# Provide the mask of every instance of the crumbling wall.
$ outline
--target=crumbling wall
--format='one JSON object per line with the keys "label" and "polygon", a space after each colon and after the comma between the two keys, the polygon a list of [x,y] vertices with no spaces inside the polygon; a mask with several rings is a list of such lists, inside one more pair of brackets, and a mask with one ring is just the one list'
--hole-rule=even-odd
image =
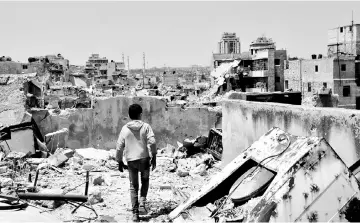
{"label": "crumbling wall", "polygon": [[0,62],[0,74],[21,74],[22,70],[23,71],[22,67],[23,68],[21,63],[10,61],[6,61],[4,62]]}
{"label": "crumbling wall", "polygon": [[349,110],[337,108],[312,108],[295,105],[286,105],[275,103],[253,102],[237,100],[224,100],[222,109],[223,147],[223,163],[226,164],[233,160],[233,158],[250,146],[255,141],[273,127],[278,127],[292,134],[300,136],[313,136],[324,137],[346,164],[349,167],[359,160],[360,150],[360,113],[356,110]]}
{"label": "crumbling wall", "polygon": [[94,147],[94,148],[111,149],[115,148],[119,133],[124,125],[130,120],[128,114],[128,108],[131,104],[136,103],[140,104],[143,109],[143,120],[151,125],[155,134],[158,143],[158,147],[162,147],[169,143],[175,145],[177,141],[181,141],[186,138],[194,138],[200,135],[208,135],[209,130],[218,124],[220,111],[206,108],[192,108],[182,109],[178,107],[167,108],[165,100],[155,97],[129,97],[120,96],[109,98],[98,98],[94,103],[94,109],[70,109],[64,110],[59,114],[50,114],[45,110],[33,110],[32,112],[34,119],[39,126],[40,130],[44,135],[48,133],[56,131],[63,128],[69,128],[69,133],[67,146],[71,148]]}
{"label": "crumbling wall", "polygon": [[285,69],[284,72],[285,85],[285,89],[287,89],[286,82],[287,80],[288,84],[288,89],[292,89],[294,91],[301,91],[301,86],[300,67],[300,61],[298,60],[294,60],[296,61],[288,61],[288,69]]}

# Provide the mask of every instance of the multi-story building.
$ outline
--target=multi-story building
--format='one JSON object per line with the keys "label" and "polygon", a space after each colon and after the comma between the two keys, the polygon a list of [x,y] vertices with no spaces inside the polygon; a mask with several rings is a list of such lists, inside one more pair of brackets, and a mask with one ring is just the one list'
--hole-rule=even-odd
{"label": "multi-story building", "polygon": [[236,37],[236,33],[229,33],[225,32],[223,34],[220,42],[218,42],[218,53],[214,54],[213,55],[213,63],[212,67],[216,68],[217,67],[222,63],[227,62],[231,62],[241,57],[241,49],[240,42],[238,37]]}
{"label": "multi-story building", "polygon": [[122,62],[114,62],[113,59],[110,63],[106,57],[99,57],[99,54],[92,54],[86,63],[86,65],[85,69],[86,73],[94,76],[98,79],[105,79],[112,80],[116,81],[117,80],[119,76],[121,76],[125,74],[125,64]]}
{"label": "multi-story building", "polygon": [[287,53],[285,49],[277,50],[275,44],[272,40],[265,37],[260,37],[253,41],[250,45],[250,49],[248,55],[244,54],[241,59],[240,65],[243,75],[242,80],[242,84],[247,92],[253,92],[266,91],[270,92],[277,91],[284,91],[284,61],[287,57]]}
{"label": "multi-story building", "polygon": [[312,59],[302,59],[290,61],[286,61],[285,68],[285,88],[295,91],[301,91],[304,100],[316,94],[324,94],[326,88],[326,92],[332,93],[338,95],[338,103],[339,107],[352,108],[359,108],[359,79],[360,73],[359,54],[360,50],[359,39],[359,24],[341,27],[329,30],[328,51],[328,57],[324,58],[320,55],[317,57],[316,55],[312,55]]}
{"label": "multi-story building", "polygon": [[353,55],[355,56],[360,55],[360,24],[354,24],[352,23],[351,25],[339,27],[331,29],[328,30],[328,56],[332,56],[337,54],[338,53],[346,55]]}
{"label": "multi-story building", "polygon": [[356,107],[357,96],[359,98],[359,86],[357,86],[355,79],[355,56],[333,56],[326,58],[302,59],[300,60],[288,61],[285,68],[285,88],[301,92],[304,99],[320,93],[324,87],[330,94],[333,93],[339,95],[339,107],[343,107],[352,108]]}
{"label": "multi-story building", "polygon": [[221,41],[218,43],[219,49],[220,54],[240,54],[241,51],[239,38],[237,36],[236,38],[236,33],[230,33],[224,32],[226,33],[223,33]]}
{"label": "multi-story building", "polygon": [[98,75],[100,75],[99,67],[106,65],[108,63],[108,59],[105,57],[100,58],[99,54],[92,54],[88,59],[87,63],[86,61],[85,72],[91,76]]}

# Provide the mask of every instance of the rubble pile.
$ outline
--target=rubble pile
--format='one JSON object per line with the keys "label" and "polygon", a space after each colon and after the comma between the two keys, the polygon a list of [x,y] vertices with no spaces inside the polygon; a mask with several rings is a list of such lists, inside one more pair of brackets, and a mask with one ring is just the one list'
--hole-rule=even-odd
{"label": "rubble pile", "polygon": [[[51,143],[58,134],[68,134],[67,129],[62,129],[46,135],[42,143],[44,147],[39,151],[25,153],[14,151],[9,152],[5,150],[0,153],[0,193],[23,201],[27,204],[47,211],[65,221],[73,221],[85,218],[95,220],[110,216],[120,222],[128,221],[131,217],[128,172],[118,172],[118,163],[115,159],[115,148],[109,151],[92,148],[82,148],[78,149],[60,148]],[[212,155],[208,154],[205,149],[207,145],[207,137],[202,136],[192,140],[186,138],[182,143],[178,143],[177,147],[170,145],[158,151],[157,168],[151,173],[148,197],[148,213],[143,216],[143,220],[158,222],[168,220],[167,215],[189,196],[191,192],[199,188],[207,182],[213,174],[219,172],[219,164]],[[80,201],[85,198],[87,202],[82,204],[87,208],[80,207],[75,210],[70,202]],[[44,155],[39,156],[39,152]]]}

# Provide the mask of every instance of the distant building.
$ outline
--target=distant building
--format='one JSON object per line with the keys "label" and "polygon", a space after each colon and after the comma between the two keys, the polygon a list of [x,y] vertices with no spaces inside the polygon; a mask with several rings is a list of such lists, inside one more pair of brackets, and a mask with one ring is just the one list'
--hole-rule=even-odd
{"label": "distant building", "polygon": [[179,83],[178,82],[178,76],[175,71],[171,71],[173,72],[164,72],[162,76],[162,81],[163,85],[168,86],[175,88],[177,87]]}
{"label": "distant building", "polygon": [[359,88],[355,80],[355,56],[342,56],[338,57],[334,56],[333,57],[325,58],[304,59],[300,60],[288,61],[285,71],[285,88],[295,91],[301,91],[304,99],[311,97],[316,94],[325,94],[324,90],[320,89],[325,88],[328,94],[337,94],[339,99],[339,107],[355,108],[359,95]]}
{"label": "distant building", "polygon": [[240,68],[242,72],[242,79],[243,91],[250,92],[265,92],[284,91],[284,62],[287,58],[287,54],[286,50],[276,50],[275,44],[271,39],[264,37],[260,37],[251,43],[248,55],[246,53],[242,54],[240,65]]}
{"label": "distant building", "polygon": [[360,24],[351,24],[351,25],[339,27],[328,30],[328,56],[333,56],[337,54],[337,52],[341,54],[348,55],[353,55],[355,56],[360,55]]}
{"label": "distant building", "polygon": [[223,33],[221,41],[218,43],[219,47],[219,53],[222,54],[240,54],[241,50],[239,38],[237,36],[236,38],[236,33],[230,33],[224,32],[226,33]]}
{"label": "distant building", "polygon": [[221,63],[226,62],[231,62],[241,57],[241,49],[240,42],[238,37],[236,37],[236,33],[229,33],[225,32],[223,34],[220,42],[218,42],[218,53],[214,54],[213,55],[213,63],[212,67],[217,68]]}
{"label": "distant building", "polygon": [[120,78],[119,77],[125,74],[125,64],[122,62],[117,62],[111,61],[110,63],[106,57],[100,57],[99,54],[92,54],[89,58],[87,62],[86,61],[85,72],[90,76],[94,76],[96,80],[97,79],[105,79],[116,81]]}
{"label": "distant building", "polygon": [[328,31],[329,40],[327,45],[328,51],[328,57],[325,58],[321,55],[312,55],[310,59],[306,59],[286,61],[285,68],[285,77],[284,84],[286,89],[291,89],[294,91],[301,91],[304,100],[315,95],[338,94],[338,107],[351,108],[355,108],[359,109],[360,83],[359,76],[360,78],[360,43],[360,24],[355,24],[347,26],[339,27]]}

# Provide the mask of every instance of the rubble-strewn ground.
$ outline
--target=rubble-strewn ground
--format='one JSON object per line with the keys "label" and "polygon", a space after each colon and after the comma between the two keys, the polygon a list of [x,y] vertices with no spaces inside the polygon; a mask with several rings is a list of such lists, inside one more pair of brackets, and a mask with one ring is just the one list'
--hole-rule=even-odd
{"label": "rubble-strewn ground", "polygon": [[[53,201],[31,201],[31,203],[55,216],[60,220],[67,222],[77,222],[84,221],[97,222],[101,221],[106,222],[124,222],[131,221],[129,182],[127,169],[122,173],[117,170],[117,163],[113,160],[89,160],[76,157],[72,157],[62,166],[58,168],[49,167],[41,168],[37,185],[39,192],[49,193],[49,191],[55,193],[65,192],[69,191],[69,194],[73,194],[84,195],[85,189],[85,185],[80,185],[86,181],[84,169],[91,167],[94,172],[90,172],[89,199],[94,201],[94,196],[100,195],[102,201],[95,201],[93,206],[99,216],[96,221],[94,211],[81,206],[74,214],[71,213],[74,208],[71,204],[64,204],[54,209],[49,209],[45,208],[49,203],[53,204]],[[197,190],[207,183],[214,174],[219,171],[218,167],[220,163],[217,163],[200,175],[198,174],[193,174],[183,177],[178,176],[176,171],[170,172],[169,168],[172,164],[171,158],[157,157],[157,168],[151,172],[150,181],[150,185],[148,193],[148,215],[140,215],[141,221],[148,222],[162,222],[167,221],[167,215],[181,202],[179,193],[173,193],[172,186],[183,193],[188,195],[193,191]],[[94,185],[93,180],[99,177],[105,181],[100,185]],[[32,172],[33,180],[35,175],[35,168]]]}

